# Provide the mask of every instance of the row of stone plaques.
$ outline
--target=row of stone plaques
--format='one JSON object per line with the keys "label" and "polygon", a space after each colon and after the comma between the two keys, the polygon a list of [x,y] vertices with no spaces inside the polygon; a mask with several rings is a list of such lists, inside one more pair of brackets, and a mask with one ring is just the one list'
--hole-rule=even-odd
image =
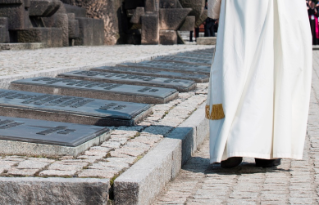
{"label": "row of stone plaques", "polygon": [[53,95],[31,92],[4,90],[0,89],[0,113],[2,116],[27,118],[72,123],[103,126],[131,126],[136,124],[151,112],[150,105],[146,104],[133,103],[127,102],[104,100],[89,98],[77,97],[58,95]]}
{"label": "row of stone plaques", "polygon": [[13,81],[10,86],[11,89],[25,91],[32,91],[42,93],[55,94],[92,98],[121,101],[154,104],[162,104],[167,102],[178,97],[178,93],[175,89],[152,87],[141,86],[121,84],[109,83],[96,82],[79,80],[58,78],[38,77],[37,78],[21,79],[23,80]]}
{"label": "row of stone plaques", "polygon": [[201,59],[193,58],[189,58],[181,56],[162,56],[164,57],[159,57],[154,59],[155,61],[159,61],[163,62],[164,61],[178,63],[182,63],[194,65],[199,65],[210,66],[212,62],[212,60]]}
{"label": "row of stone plaques", "polygon": [[160,87],[176,89],[180,92],[187,92],[196,89],[196,84],[194,81],[178,79],[165,78],[161,77],[151,76],[146,76],[133,74],[121,73],[115,73],[104,71],[106,72],[92,71],[71,71],[73,72],[64,73],[57,76],[60,77],[70,79],[75,79],[100,82],[111,83],[145,86]]}
{"label": "row of stone plaques", "polygon": [[76,156],[91,146],[98,145],[109,138],[110,132],[108,128],[89,125],[83,125],[70,123],[39,120],[22,118],[17,118],[0,116],[0,154],[19,155],[25,155],[56,156],[66,155],[71,156]]}
{"label": "row of stone plaques", "polygon": [[200,74],[193,74],[177,72],[173,72],[161,70],[149,69],[143,68],[123,67],[119,67],[104,66],[100,67],[92,68],[91,71],[106,72],[116,73],[129,74],[145,76],[164,77],[162,78],[179,79],[190,80],[195,82],[197,83],[201,83],[208,82],[209,78],[208,75]]}
{"label": "row of stone plaques", "polygon": [[143,61],[145,62],[135,63],[126,63],[118,64],[117,67],[118,67],[141,68],[158,71],[159,70],[172,72],[176,72],[189,74],[198,75],[196,74],[202,75],[202,74],[206,75],[210,75],[210,66],[199,65],[174,62],[156,61]]}

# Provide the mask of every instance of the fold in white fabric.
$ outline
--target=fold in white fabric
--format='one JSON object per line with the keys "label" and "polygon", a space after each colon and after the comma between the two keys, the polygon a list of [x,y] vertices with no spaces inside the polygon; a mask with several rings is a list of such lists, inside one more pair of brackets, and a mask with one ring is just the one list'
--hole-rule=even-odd
{"label": "fold in white fabric", "polygon": [[222,0],[217,43],[215,55],[211,70],[209,93],[207,104],[208,111],[212,112],[213,107],[217,108],[222,106],[225,118],[210,121],[210,149],[211,163],[218,162],[236,156],[270,159],[279,158],[289,158],[302,159],[307,123],[311,84],[312,62],[312,51],[311,36],[305,1],[294,0]]}

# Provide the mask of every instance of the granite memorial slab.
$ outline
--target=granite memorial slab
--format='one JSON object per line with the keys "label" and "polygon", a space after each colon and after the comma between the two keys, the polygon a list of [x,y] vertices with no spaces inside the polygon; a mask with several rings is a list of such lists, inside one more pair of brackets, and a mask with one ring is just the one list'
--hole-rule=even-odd
{"label": "granite memorial slab", "polygon": [[87,81],[70,79],[58,78],[38,77],[36,78],[24,79],[12,82],[11,83],[10,88],[15,90],[28,91],[32,91],[41,93],[54,94],[92,98],[121,101],[142,103],[153,104],[161,104],[166,103],[173,99],[177,98],[178,92],[174,89],[154,87],[145,86],[141,86],[121,84],[107,83]]}
{"label": "granite memorial slab", "polygon": [[131,126],[136,124],[145,118],[149,114],[151,113],[150,105],[146,104],[133,103],[116,101],[94,99],[57,95],[52,95],[33,92],[6,90],[0,89],[0,116],[15,117],[27,118],[63,122],[92,125],[105,126]]}
{"label": "granite memorial slab", "polygon": [[208,66],[212,64],[212,60],[210,59],[211,60],[200,59],[190,58],[175,56],[165,56],[161,57],[158,57],[152,60],[156,61],[160,61],[175,62],[189,64],[201,65],[205,65]]}
{"label": "granite memorial slab", "polygon": [[88,71],[73,71],[67,73],[59,74],[58,77],[69,79],[75,79],[91,81],[110,83],[114,83],[134,85],[170,88],[175,89],[181,92],[187,92],[196,89],[196,84],[194,81],[178,79],[162,78],[164,77],[147,76],[132,74],[114,73],[110,72]]}
{"label": "granite memorial slab", "polygon": [[109,138],[110,132],[108,128],[89,125],[84,125],[68,123],[54,122],[50,121],[8,117],[0,116],[0,154],[17,155],[48,156],[61,156],[65,155],[72,156],[76,156],[90,147],[96,145],[98,145]]}
{"label": "granite memorial slab", "polygon": [[202,59],[207,60],[212,60],[213,56],[213,52],[212,54],[201,53],[191,52],[186,52],[184,53],[175,54],[177,55],[175,56],[187,58]]}
{"label": "granite memorial slab", "polygon": [[158,70],[145,69],[141,68],[124,67],[120,67],[102,66],[103,67],[98,67],[90,69],[93,71],[106,72],[118,73],[133,74],[149,76],[162,77],[170,78],[175,79],[181,79],[190,80],[194,81],[198,83],[208,82],[209,81],[209,77],[208,75],[198,74],[189,74],[178,72],[173,72]]}
{"label": "granite memorial slab", "polygon": [[158,61],[143,61],[145,62],[137,63],[124,63],[116,65],[116,66],[121,67],[128,67],[141,68],[153,70],[158,70],[174,72],[178,72],[192,74],[201,74],[210,75],[210,66],[206,66],[191,64],[177,63]]}

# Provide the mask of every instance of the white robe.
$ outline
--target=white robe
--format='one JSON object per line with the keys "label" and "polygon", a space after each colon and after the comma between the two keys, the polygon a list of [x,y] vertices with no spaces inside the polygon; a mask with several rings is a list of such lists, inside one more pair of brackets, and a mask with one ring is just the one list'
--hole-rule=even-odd
{"label": "white robe", "polygon": [[[208,118],[213,119],[215,114],[216,120],[210,120],[210,163],[219,162],[230,157],[238,156],[268,159],[281,158],[289,158],[302,159],[307,123],[311,84],[312,62],[312,53],[311,34],[305,1],[299,0],[222,0],[217,45],[214,60],[212,65],[207,103]],[[215,104],[217,109],[211,113]]]}

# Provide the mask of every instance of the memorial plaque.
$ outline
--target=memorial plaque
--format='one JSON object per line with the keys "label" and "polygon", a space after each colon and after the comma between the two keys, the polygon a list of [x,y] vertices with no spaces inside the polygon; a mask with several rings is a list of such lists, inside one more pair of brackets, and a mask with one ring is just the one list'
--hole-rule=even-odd
{"label": "memorial plaque", "polygon": [[121,73],[134,74],[150,76],[161,77],[165,77],[175,79],[179,79],[192,80],[198,83],[208,82],[209,78],[209,76],[208,75],[198,74],[190,74],[174,72],[171,72],[159,70],[154,70],[139,68],[123,67],[119,67],[103,66],[101,67],[97,67],[90,70],[95,71],[104,72]]}
{"label": "memorial plaque", "polygon": [[168,62],[156,61],[143,61],[145,62],[137,63],[125,63],[116,65],[116,66],[121,67],[128,67],[141,68],[153,70],[161,70],[165,71],[178,72],[192,74],[201,74],[210,75],[210,67],[206,66],[190,64],[184,64]]}
{"label": "memorial plaque", "polygon": [[89,125],[85,125],[38,120],[22,118],[17,118],[0,116],[0,143],[1,145],[0,154],[21,155],[34,155],[49,156],[70,155],[75,156],[94,145],[98,145],[109,137],[109,129],[107,128]]}
{"label": "memorial plaque", "polygon": [[53,95],[31,92],[7,90],[0,89],[0,116],[29,118],[34,119],[83,124],[105,126],[131,126],[136,124],[151,112],[150,105],[145,104],[133,103],[85,98],[57,95]]}
{"label": "memorial plaque", "polygon": [[194,53],[196,52],[186,52],[184,53],[180,53],[175,55],[177,56],[187,58],[201,59],[208,60],[212,60],[213,56],[213,54],[196,53]]}
{"label": "memorial plaque", "polygon": [[197,84],[193,81],[178,79],[174,79],[166,78],[151,76],[147,76],[131,74],[123,74],[109,72],[87,71],[73,71],[66,73],[61,74],[57,77],[61,77],[69,79],[75,79],[93,81],[100,82],[125,84],[134,85],[148,86],[157,87],[172,88],[177,90],[181,92],[187,92],[195,89]]}
{"label": "memorial plaque", "polygon": [[174,89],[131,85],[108,83],[96,82],[79,80],[58,78],[39,77],[35,78],[26,79],[15,81],[11,83],[10,88],[17,90],[39,92],[41,93],[56,94],[101,99],[122,101],[131,102],[154,104],[161,104],[166,103],[178,96],[178,92]]}
{"label": "memorial plaque", "polygon": [[152,60],[156,61],[160,61],[175,62],[188,64],[203,65],[210,66],[212,64],[212,60],[211,59],[209,60],[202,59],[190,58],[175,56],[162,56],[164,57],[159,57]]}

